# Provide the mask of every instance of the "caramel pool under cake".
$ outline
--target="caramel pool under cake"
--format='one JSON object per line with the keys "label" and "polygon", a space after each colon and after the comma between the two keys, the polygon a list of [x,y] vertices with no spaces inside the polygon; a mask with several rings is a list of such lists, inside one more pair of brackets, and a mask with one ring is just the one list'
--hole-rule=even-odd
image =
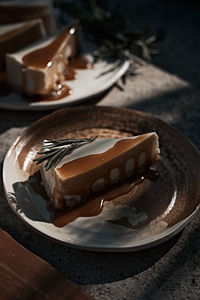
{"label": "caramel pool under cake", "polygon": [[77,207],[82,203],[86,202],[90,195],[103,191],[107,188],[130,177],[144,172],[159,159],[159,148],[157,133],[153,132],[137,136],[123,138],[97,139],[90,143],[85,145],[66,156],[60,161],[56,168],[47,170],[45,168],[45,164],[43,163],[40,169],[43,184],[47,193],[51,205],[56,209],[62,209],[66,207]]}

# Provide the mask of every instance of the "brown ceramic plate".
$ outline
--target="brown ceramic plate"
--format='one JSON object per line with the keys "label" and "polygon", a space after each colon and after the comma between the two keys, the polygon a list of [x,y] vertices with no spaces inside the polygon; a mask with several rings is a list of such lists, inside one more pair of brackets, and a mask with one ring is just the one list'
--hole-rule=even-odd
{"label": "brown ceramic plate", "polygon": [[[162,242],[173,236],[182,229],[195,214],[199,206],[200,197],[200,176],[199,172],[200,160],[200,155],[188,139],[176,130],[157,118],[142,112],[119,108],[84,106],[82,107],[68,108],[57,111],[39,120],[29,127],[16,141],[9,151],[4,161],[3,176],[5,190],[9,203],[15,212],[28,223],[36,229],[47,236],[72,246],[90,250],[103,251],[131,251],[146,248]],[[37,170],[33,160],[44,139],[57,139],[65,137],[88,137],[97,135],[102,138],[109,137],[117,137],[137,135],[155,130],[159,136],[161,153],[161,157],[156,166],[160,174],[159,178],[155,181],[146,179],[127,195],[118,198],[111,202],[106,203],[102,213],[95,217],[82,217],[61,228],[56,227],[52,224],[43,194],[36,183],[35,174]],[[126,216],[134,224],[133,228],[115,224],[106,220],[115,220],[117,216]]]}

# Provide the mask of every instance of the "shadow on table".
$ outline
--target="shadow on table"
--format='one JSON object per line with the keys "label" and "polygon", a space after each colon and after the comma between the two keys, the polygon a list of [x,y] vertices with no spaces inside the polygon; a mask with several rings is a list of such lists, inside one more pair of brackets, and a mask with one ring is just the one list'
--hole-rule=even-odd
{"label": "shadow on table", "polygon": [[150,1],[146,0],[124,1],[121,0],[117,2],[122,12],[124,12],[133,22],[133,28],[148,28],[150,25],[159,39],[158,49],[160,49],[159,54],[153,56],[153,64],[162,69],[172,74],[176,74],[176,75],[190,83],[190,85],[199,87],[200,50],[199,34],[200,32],[200,20],[199,16],[200,8],[198,1],[182,1],[178,0],[172,1],[166,1],[164,0],[160,1],[154,0]]}
{"label": "shadow on table", "polygon": [[186,136],[198,147],[200,147],[199,133],[200,115],[200,91],[195,91],[191,88],[187,88],[159,95],[149,99],[149,98],[142,99],[137,103],[133,103],[125,107],[129,108],[139,110],[152,114],[167,122],[172,126],[179,130]]}
{"label": "shadow on table", "polygon": [[23,111],[15,111],[4,109],[0,109],[0,123],[1,121],[0,128],[0,134],[4,133],[4,132],[12,127],[25,127],[30,125],[34,122],[43,117],[59,109],[66,108],[70,106],[83,105],[94,105],[101,101],[109,92],[112,88],[111,86],[111,88],[97,96],[89,98],[84,100],[79,100],[81,101],[74,104],[63,106],[59,108],[46,110]]}
{"label": "shadow on table", "polygon": [[[114,282],[135,276],[146,270],[163,258],[173,247],[178,241],[182,233],[180,233],[168,241],[158,246],[148,249],[135,252],[129,252],[121,253],[113,252],[113,253],[85,251],[69,247],[49,238],[45,237],[28,226],[20,219],[18,219],[9,209],[9,214],[12,218],[12,225],[17,224],[17,230],[11,226],[10,231],[7,227],[5,229],[24,246],[46,260],[50,263],[70,279],[78,284],[87,285],[101,284]],[[0,225],[3,229],[5,227],[1,223]],[[4,202],[5,207],[9,205]],[[38,220],[38,215],[36,219]]]}
{"label": "shadow on table", "polygon": [[[169,285],[173,285],[174,289],[180,289],[181,284],[186,281],[186,291],[190,294],[189,290],[192,288],[192,285],[196,285],[197,288],[198,281],[198,277],[194,276],[192,279],[192,283],[188,275],[190,272],[186,266],[193,264],[193,270],[197,269],[198,267],[200,249],[199,245],[200,237],[200,233],[199,228],[195,228],[190,234],[187,239],[186,242],[178,252],[173,256],[173,260],[168,262],[163,269],[161,274],[152,280],[147,289],[142,293],[138,299],[154,299],[154,297],[160,289],[161,286],[163,290],[168,290]],[[197,261],[197,265],[193,262]],[[193,294],[194,299],[197,299]],[[182,286],[182,290],[184,290],[183,285]],[[198,287],[197,290],[198,292]]]}
{"label": "shadow on table", "polygon": [[[28,226],[11,213],[9,208],[9,212],[12,217],[12,225],[17,224],[17,229],[22,228],[22,230],[13,233],[14,228],[11,229],[11,235],[17,238],[20,242],[40,256],[55,266],[59,270],[72,280],[82,285],[100,284],[118,281],[134,276],[148,269],[162,258],[177,242],[181,235],[180,233],[169,241],[153,248],[135,252],[127,252],[123,253],[111,252],[100,252],[84,251],[68,247],[64,244],[59,243],[54,240],[43,236],[38,232]],[[16,183],[14,187],[15,192],[19,195],[17,202],[14,195],[9,195],[9,199],[12,203],[12,205],[19,205],[15,210],[20,210],[17,214],[22,214],[33,221],[50,222],[48,213],[46,215],[46,221],[44,219],[45,214],[41,212],[47,208],[41,207],[38,211],[38,205],[45,202],[39,199],[35,206],[29,201],[30,197],[30,185],[27,190],[22,183]],[[9,206],[5,200],[4,207]],[[27,232],[25,237],[24,232]],[[28,234],[28,239],[26,238]]]}

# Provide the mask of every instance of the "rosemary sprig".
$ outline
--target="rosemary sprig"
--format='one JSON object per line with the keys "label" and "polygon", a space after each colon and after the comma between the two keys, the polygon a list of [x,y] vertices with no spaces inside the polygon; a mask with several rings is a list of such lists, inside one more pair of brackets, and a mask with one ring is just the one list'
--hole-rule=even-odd
{"label": "rosemary sprig", "polygon": [[54,140],[50,141],[48,140],[44,140],[44,145],[43,143],[42,151],[39,151],[37,154],[41,155],[40,156],[33,160],[37,164],[39,164],[45,161],[47,161],[44,166],[45,170],[54,169],[65,156],[68,155],[74,151],[74,150],[79,148],[94,141],[97,137],[96,135],[95,137],[83,139],[73,139],[69,138],[69,139]]}
{"label": "rosemary sprig", "polygon": [[99,46],[99,50],[94,53],[95,61],[100,60],[106,61],[108,63],[112,63],[114,58],[115,60],[127,59],[132,60],[133,55],[137,55],[147,60],[151,60],[152,54],[158,53],[158,49],[156,43],[157,38],[154,34],[153,36],[150,28],[140,31],[129,29],[130,20],[124,14],[120,12],[116,5],[112,7],[112,12],[108,3],[108,2],[96,0],[92,0],[72,2],[68,2],[60,0],[58,6],[62,12],[61,13],[61,18],[64,24],[65,23],[69,14],[79,20],[82,27],[88,38]]}

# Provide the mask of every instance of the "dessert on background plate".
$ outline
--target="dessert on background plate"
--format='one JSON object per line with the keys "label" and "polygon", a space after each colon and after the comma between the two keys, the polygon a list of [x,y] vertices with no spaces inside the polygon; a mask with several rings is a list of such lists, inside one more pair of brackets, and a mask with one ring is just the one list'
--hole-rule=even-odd
{"label": "dessert on background plate", "polygon": [[159,152],[158,135],[153,132],[137,136],[122,138],[116,138],[98,139],[94,138],[86,139],[67,139],[56,141],[44,141],[43,151],[39,152],[40,156],[36,159],[37,163],[42,163],[40,170],[43,184],[48,195],[50,204],[56,209],[62,209],[66,207],[76,207],[90,199],[90,196],[96,193],[102,192],[116,184],[126,181],[126,178],[143,174],[159,159]]}
{"label": "dessert on background plate", "polygon": [[0,1],[0,24],[9,24],[19,22],[27,21],[35,19],[41,19],[48,34],[52,33],[55,31],[56,27],[55,20],[53,14],[52,0],[27,0],[29,1],[23,0],[11,0],[9,1]]}
{"label": "dessert on background plate", "polygon": [[0,25],[0,68],[4,67],[6,53],[12,53],[18,50],[23,48],[28,45],[33,43],[38,40],[46,37],[46,31],[44,27],[43,23],[41,19],[35,19],[33,20],[9,24]]}
{"label": "dessert on background plate", "polygon": [[[116,67],[116,61],[108,63],[102,61],[96,62],[94,66],[91,65],[94,60],[94,53],[97,47],[86,40],[82,42],[80,38],[80,29],[77,23],[55,32],[55,22],[53,14],[52,0],[31,0],[27,1],[21,0],[12,0],[10,1],[0,1],[0,8],[0,51],[0,108],[23,110],[54,109],[62,106],[69,105],[88,99],[102,93],[112,86],[128,69],[130,62],[126,59],[122,60]],[[41,41],[35,42],[40,39]]]}
{"label": "dessert on background plate", "polygon": [[60,95],[64,92],[63,85],[65,78],[65,71],[70,60],[73,60],[80,53],[80,41],[78,25],[74,24],[69,26],[54,36],[43,40],[31,45],[26,48],[11,54],[7,54],[6,60],[7,80],[8,84],[16,91],[29,95],[46,95],[56,93]]}

